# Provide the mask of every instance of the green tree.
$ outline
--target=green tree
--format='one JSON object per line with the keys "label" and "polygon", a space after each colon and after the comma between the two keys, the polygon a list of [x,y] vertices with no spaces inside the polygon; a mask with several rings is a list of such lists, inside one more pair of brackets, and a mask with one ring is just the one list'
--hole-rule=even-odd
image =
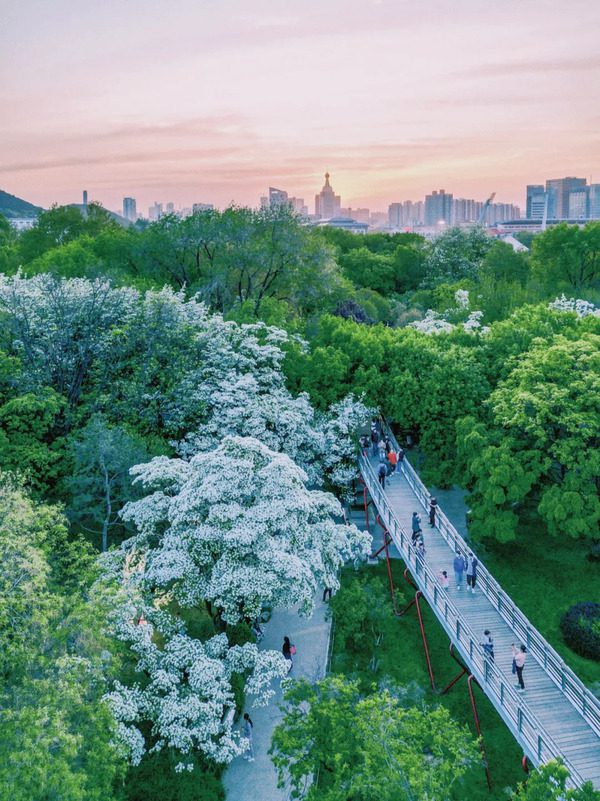
{"label": "green tree", "polygon": [[477,745],[466,728],[454,722],[445,708],[426,709],[413,706],[407,708],[387,689],[362,696],[357,683],[341,677],[329,677],[312,686],[303,680],[294,684],[285,693],[285,716],[273,733],[271,753],[282,787],[289,776],[293,798],[304,798],[308,801],[341,801],[348,798],[358,801],[407,801],[418,798],[450,799],[479,760]]}
{"label": "green tree", "polygon": [[463,279],[477,280],[479,270],[485,256],[493,245],[493,241],[482,228],[475,227],[467,230],[459,228],[452,228],[439,236],[434,240],[426,258],[424,267],[425,275],[423,282],[423,287],[433,287],[440,283],[455,283]]}
{"label": "green tree", "polygon": [[528,777],[527,781],[522,783],[512,797],[513,801],[600,801],[600,792],[594,791],[592,784],[588,782],[579,788],[567,788],[566,783],[570,773],[564,765],[556,761],[552,761],[541,766]]}
{"label": "green tree", "polygon": [[148,453],[141,438],[131,434],[122,426],[109,426],[102,415],[96,413],[71,443],[73,472],[65,481],[70,494],[68,513],[72,520],[76,520],[82,528],[100,537],[100,547],[103,552],[108,549],[109,533],[117,526],[123,527],[118,514],[125,503],[134,497],[129,470],[133,465],[147,461]]}
{"label": "green tree", "polygon": [[532,269],[534,276],[538,278],[545,288],[557,294],[564,288],[570,291],[597,287],[600,276],[600,222],[590,222],[582,228],[564,223],[554,226],[535,237],[532,246]]}
{"label": "green tree", "polygon": [[533,503],[552,535],[568,535],[575,538],[595,536],[600,518],[600,504],[598,497],[600,466],[598,435],[600,428],[600,336],[588,332],[575,341],[559,335],[550,342],[537,341],[490,396],[488,403],[492,421],[485,432],[468,422],[460,426],[458,433],[463,454],[470,450],[471,457],[466,457],[468,477],[472,483],[473,533],[480,536],[492,536],[502,541],[514,540],[519,528],[519,516]]}

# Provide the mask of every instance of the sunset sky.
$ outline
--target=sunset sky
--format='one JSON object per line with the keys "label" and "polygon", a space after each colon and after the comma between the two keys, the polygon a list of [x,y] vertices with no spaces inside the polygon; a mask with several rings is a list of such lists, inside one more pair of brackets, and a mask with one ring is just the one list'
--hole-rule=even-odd
{"label": "sunset sky", "polygon": [[154,200],[185,206],[198,202],[256,204],[271,184],[306,199],[311,210],[326,168],[343,204],[385,210],[390,202],[422,198],[426,192],[442,187],[456,195],[483,199],[496,190],[497,201],[524,204],[525,184],[572,174],[600,182],[600,2],[508,0],[498,4],[481,0],[301,0],[176,0],[170,4],[153,0],[0,0],[0,188],[41,205],[79,201],[82,188],[109,208],[121,209],[123,195],[135,196],[143,213]]}

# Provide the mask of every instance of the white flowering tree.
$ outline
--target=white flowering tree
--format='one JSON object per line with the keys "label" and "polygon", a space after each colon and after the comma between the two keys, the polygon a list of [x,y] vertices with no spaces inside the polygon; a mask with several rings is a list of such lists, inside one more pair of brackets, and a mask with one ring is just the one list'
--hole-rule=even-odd
{"label": "white flowering tree", "polygon": [[284,452],[304,469],[312,485],[320,485],[322,478],[319,454],[321,442],[316,426],[314,411],[305,392],[294,398],[287,389],[281,367],[285,354],[281,346],[287,342],[288,333],[261,323],[240,325],[225,321],[216,314],[209,319],[196,337],[202,354],[202,362],[198,369],[187,375],[180,385],[178,403],[183,407],[202,408],[206,418],[199,430],[188,435],[178,448],[181,454],[188,457],[200,451],[210,449],[224,437],[233,435],[256,438],[273,450]]}
{"label": "white flowering tree", "polygon": [[303,614],[310,614],[317,584],[338,587],[336,574],[343,561],[368,553],[370,537],[353,526],[336,525],[332,517],[341,514],[341,507],[332,495],[306,488],[307,475],[286,455],[274,452],[254,438],[227,437],[214,451],[197,453],[190,461],[160,457],[131,470],[149,495],[124,507],[123,518],[135,524],[139,533],[124,544],[119,554],[143,565],[143,585],[169,591],[181,606],[195,606],[208,602],[228,624],[256,618],[264,605],[287,607],[299,605]]}
{"label": "white flowering tree", "polygon": [[339,498],[346,502],[352,501],[352,486],[357,476],[357,462],[358,440],[368,421],[375,415],[375,411],[366,406],[352,395],[349,395],[340,402],[331,406],[326,416],[322,419],[320,427],[323,446],[323,452],[321,458],[327,482]]}
{"label": "white flowering tree", "polygon": [[244,752],[248,742],[234,729],[235,700],[233,682],[235,674],[245,675],[245,692],[254,697],[256,705],[266,703],[273,693],[270,685],[274,678],[282,678],[287,674],[288,666],[282,654],[274,651],[261,651],[252,643],[230,647],[225,634],[216,635],[203,642],[188,635],[181,620],[155,608],[129,602],[123,605],[115,622],[115,635],[128,645],[137,658],[136,668],[141,680],[129,687],[117,681],[106,697],[117,724],[117,736],[129,759],[135,766],[147,751],[156,752],[164,748],[173,749],[181,758],[175,770],[193,769],[191,761],[186,761],[186,756],[199,752],[218,763],[225,763]]}
{"label": "white flowering tree", "polygon": [[558,297],[548,305],[548,309],[561,312],[569,312],[574,313],[581,318],[589,316],[600,317],[600,309],[590,302],[583,299],[568,298],[564,294]]}
{"label": "white flowering tree", "polygon": [[[134,601],[123,605],[115,634],[129,645],[138,658],[137,669],[143,680],[129,688],[117,683],[109,698],[122,740],[133,761],[139,761],[146,749],[174,748],[184,756],[197,749],[218,762],[228,762],[246,746],[231,730],[235,704],[232,684],[235,674],[244,676],[245,690],[260,703],[268,699],[271,678],[286,675],[286,664],[279,652],[259,651],[255,645],[230,646],[226,634],[218,634],[203,641],[189,637],[181,610],[205,608],[225,624],[254,620],[264,607],[298,607],[300,614],[310,615],[317,584],[338,588],[337,570],[345,560],[369,554],[371,539],[366,532],[333,521],[342,508],[332,495],[306,488],[307,475],[285,454],[274,452],[254,438],[225,437],[215,450],[195,454],[189,460],[158,457],[131,470],[148,495],[126,506],[122,517],[135,525],[138,533],[107,557],[107,573],[124,581]],[[150,743],[141,733],[151,723]]]}

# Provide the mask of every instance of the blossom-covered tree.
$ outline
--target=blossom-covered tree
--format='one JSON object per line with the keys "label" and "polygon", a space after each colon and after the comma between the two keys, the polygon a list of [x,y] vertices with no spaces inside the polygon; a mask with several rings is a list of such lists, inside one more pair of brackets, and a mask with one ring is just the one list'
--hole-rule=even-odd
{"label": "blossom-covered tree", "polygon": [[142,584],[170,592],[183,607],[210,603],[228,624],[256,618],[263,605],[290,607],[298,604],[304,613],[310,613],[317,584],[338,587],[337,572],[343,561],[369,552],[370,537],[353,526],[338,525],[331,518],[342,511],[334,496],[305,488],[306,474],[284,454],[276,453],[254,438],[226,437],[214,451],[198,453],[188,461],[159,457],[132,470],[149,495],[124,507],[123,517],[136,525],[139,533],[124,543],[116,558],[143,564]]}

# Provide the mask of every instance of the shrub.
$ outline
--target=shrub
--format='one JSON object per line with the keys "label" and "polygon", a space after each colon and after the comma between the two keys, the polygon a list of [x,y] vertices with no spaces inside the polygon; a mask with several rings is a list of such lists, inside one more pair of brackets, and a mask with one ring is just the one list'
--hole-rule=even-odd
{"label": "shrub", "polygon": [[600,604],[592,602],[580,602],[570,607],[560,620],[560,627],[567,645],[580,655],[591,659],[600,660]]}

